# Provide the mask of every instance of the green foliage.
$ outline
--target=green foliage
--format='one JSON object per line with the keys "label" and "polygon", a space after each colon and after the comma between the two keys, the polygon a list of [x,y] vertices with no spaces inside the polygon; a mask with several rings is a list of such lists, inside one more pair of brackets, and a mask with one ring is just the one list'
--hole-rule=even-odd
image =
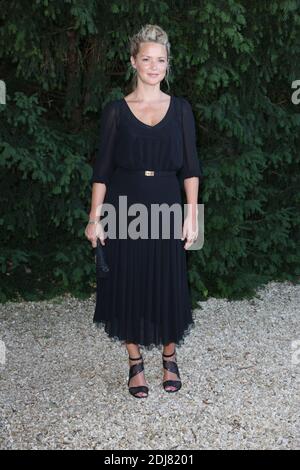
{"label": "green foliage", "polygon": [[244,0],[162,1],[91,1],[26,0],[6,4],[0,11],[0,79],[5,80],[7,92],[6,105],[0,105],[1,229],[1,278],[0,301],[45,298],[68,291],[80,296],[89,295],[95,288],[95,273],[90,244],[85,238],[84,231],[90,207],[91,188],[89,182],[101,109],[104,104],[129,92],[130,76],[128,39],[145,23],[159,24],[168,32],[171,44],[171,93],[188,99],[192,103],[197,125],[198,147],[205,177],[198,201],[205,204],[205,237],[203,250],[188,252],[189,277],[193,302],[213,296],[240,298],[252,295],[256,287],[272,279],[298,281],[300,273],[299,236],[300,217],[299,204],[299,131],[300,123],[299,106],[292,103],[292,82],[300,78],[299,62],[300,48],[300,18],[298,2],[292,0],[248,1]]}

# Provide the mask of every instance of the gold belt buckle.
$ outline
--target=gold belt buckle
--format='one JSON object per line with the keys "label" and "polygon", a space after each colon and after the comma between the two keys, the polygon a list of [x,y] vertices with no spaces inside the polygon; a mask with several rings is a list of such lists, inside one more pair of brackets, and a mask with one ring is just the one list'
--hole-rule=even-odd
{"label": "gold belt buckle", "polygon": [[146,170],[145,173],[146,176],[154,176],[154,171]]}

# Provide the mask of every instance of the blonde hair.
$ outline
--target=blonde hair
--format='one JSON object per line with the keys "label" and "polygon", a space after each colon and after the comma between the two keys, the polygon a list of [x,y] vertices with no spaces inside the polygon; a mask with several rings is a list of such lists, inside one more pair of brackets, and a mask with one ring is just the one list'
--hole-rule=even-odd
{"label": "blonde hair", "polygon": [[[165,78],[169,90],[169,85],[168,78],[170,71],[170,61],[171,57],[170,52],[170,44],[167,33],[158,25],[146,24],[141,28],[139,32],[131,37],[129,41],[130,53],[135,59],[138,53],[140,48],[140,44],[144,42],[154,42],[165,46],[167,53],[167,68]],[[132,86],[132,91],[136,88],[137,84],[137,80],[136,69],[132,67],[133,71]]]}

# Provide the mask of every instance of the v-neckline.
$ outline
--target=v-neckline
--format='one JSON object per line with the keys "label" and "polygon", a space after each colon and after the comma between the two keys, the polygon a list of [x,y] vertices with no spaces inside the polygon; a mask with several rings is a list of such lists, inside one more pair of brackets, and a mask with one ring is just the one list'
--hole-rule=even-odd
{"label": "v-neckline", "polygon": [[122,101],[124,101],[126,107],[129,111],[131,116],[140,124],[148,128],[153,129],[159,126],[164,123],[168,116],[171,110],[172,105],[173,101],[173,95],[168,95],[170,96],[170,100],[168,108],[165,114],[161,120],[157,123],[154,125],[150,125],[145,123],[138,118],[136,116],[131,109],[123,96]]}

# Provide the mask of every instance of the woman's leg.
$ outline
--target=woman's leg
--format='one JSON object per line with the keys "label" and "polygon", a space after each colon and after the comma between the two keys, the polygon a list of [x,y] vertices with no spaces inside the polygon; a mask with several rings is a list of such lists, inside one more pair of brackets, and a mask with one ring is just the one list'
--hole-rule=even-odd
{"label": "woman's leg", "polygon": [[[163,354],[169,355],[177,350],[176,349],[175,343],[169,343],[163,346]],[[170,380],[178,380],[178,376],[176,374],[169,371],[164,368],[163,369],[164,372],[163,381]],[[176,361],[175,356],[175,354],[170,357],[163,357],[164,360],[169,361]],[[171,386],[167,386],[165,390],[176,390],[176,387]]]}
{"label": "woman's leg", "polygon": [[[131,379],[129,383],[129,387],[133,387],[138,386],[147,385],[145,379],[144,374],[144,370],[133,377]],[[140,352],[139,345],[134,343],[126,343],[126,347],[128,352],[128,355],[132,358],[136,358],[140,357]],[[142,362],[142,359],[138,360],[130,360],[129,358],[129,364],[130,368],[131,366]],[[137,393],[138,396],[142,397],[148,395],[143,392],[141,392]]]}

